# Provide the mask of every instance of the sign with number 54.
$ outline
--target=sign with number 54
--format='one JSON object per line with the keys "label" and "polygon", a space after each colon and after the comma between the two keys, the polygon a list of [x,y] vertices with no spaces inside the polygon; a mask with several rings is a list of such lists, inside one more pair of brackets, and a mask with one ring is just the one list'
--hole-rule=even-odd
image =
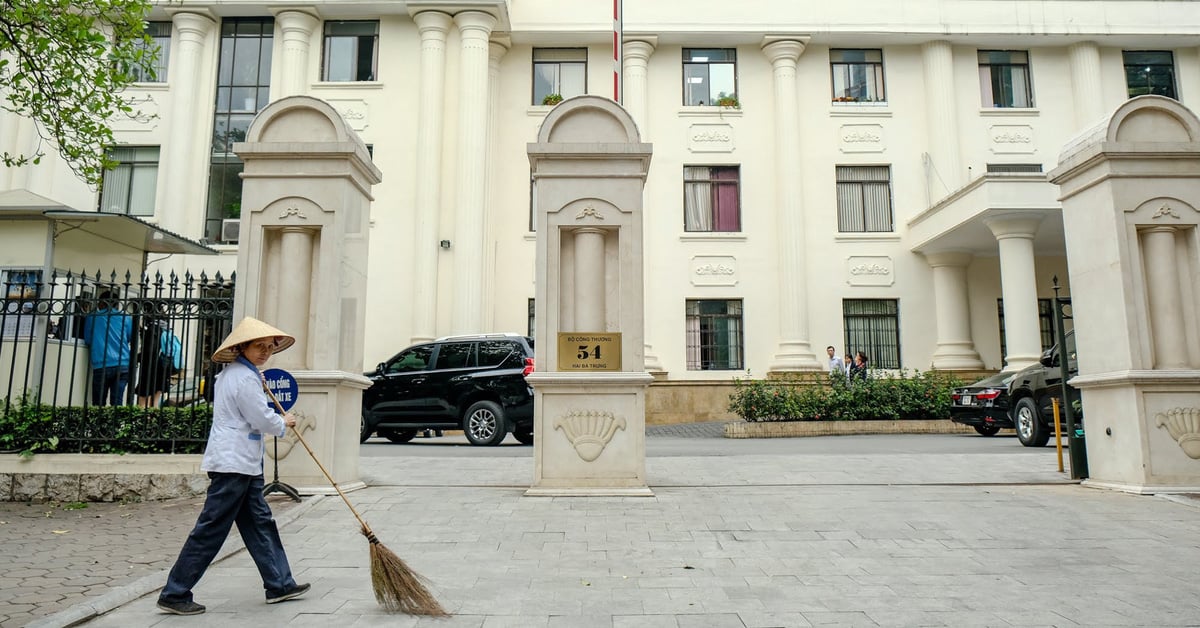
{"label": "sign with number 54", "polygon": [[560,371],[620,371],[622,363],[621,350],[621,333],[558,332],[557,344],[558,367]]}

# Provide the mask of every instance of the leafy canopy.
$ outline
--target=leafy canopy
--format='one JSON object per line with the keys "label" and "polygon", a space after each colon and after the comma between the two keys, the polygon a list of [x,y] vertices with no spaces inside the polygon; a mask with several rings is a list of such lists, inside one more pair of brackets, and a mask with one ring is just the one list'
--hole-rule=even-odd
{"label": "leafy canopy", "polygon": [[106,149],[114,143],[110,121],[120,115],[135,116],[131,100],[122,92],[142,70],[153,68],[158,53],[145,30],[145,18],[151,7],[150,0],[0,0],[0,109],[33,119],[40,139],[32,153],[0,154],[7,168],[40,162],[45,153],[43,142],[49,142],[82,180],[96,188],[102,180],[104,171],[116,165],[106,157]]}

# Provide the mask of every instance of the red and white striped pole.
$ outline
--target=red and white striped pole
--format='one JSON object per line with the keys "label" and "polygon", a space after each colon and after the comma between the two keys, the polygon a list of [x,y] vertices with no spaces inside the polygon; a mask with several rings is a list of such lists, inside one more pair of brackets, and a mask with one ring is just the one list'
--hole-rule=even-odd
{"label": "red and white striped pole", "polygon": [[613,21],[614,25],[613,36],[613,99],[618,103],[622,103],[622,72],[623,54],[622,50],[623,34],[623,26],[622,21],[623,17],[622,4],[622,0],[613,0]]}

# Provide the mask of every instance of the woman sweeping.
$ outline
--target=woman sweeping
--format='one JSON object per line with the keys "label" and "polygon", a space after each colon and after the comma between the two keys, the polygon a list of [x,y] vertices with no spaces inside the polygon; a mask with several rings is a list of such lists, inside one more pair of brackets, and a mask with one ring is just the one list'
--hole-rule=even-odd
{"label": "woman sweeping", "polygon": [[169,575],[156,604],[160,610],[179,615],[194,615],[206,612],[204,606],[193,601],[192,590],[212,561],[235,523],[263,581],[266,603],[272,604],[296,598],[307,592],[311,586],[295,582],[272,514],[262,494],[264,483],[263,473],[264,435],[283,437],[296,422],[291,414],[278,415],[270,407],[259,370],[274,353],[285,350],[296,342],[293,337],[254,318],[246,317],[237,325],[212,356],[213,362],[228,363],[216,381],[213,405],[213,423],[200,469],[208,473],[211,481],[203,508]]}

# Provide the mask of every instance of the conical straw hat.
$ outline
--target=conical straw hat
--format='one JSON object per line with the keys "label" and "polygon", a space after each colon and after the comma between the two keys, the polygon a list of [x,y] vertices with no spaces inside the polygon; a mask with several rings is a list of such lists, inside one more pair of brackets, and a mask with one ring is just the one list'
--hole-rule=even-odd
{"label": "conical straw hat", "polygon": [[212,356],[214,362],[226,363],[231,362],[239,355],[238,345],[263,338],[276,337],[275,354],[284,351],[295,343],[294,337],[274,327],[252,317],[247,316],[232,330]]}

